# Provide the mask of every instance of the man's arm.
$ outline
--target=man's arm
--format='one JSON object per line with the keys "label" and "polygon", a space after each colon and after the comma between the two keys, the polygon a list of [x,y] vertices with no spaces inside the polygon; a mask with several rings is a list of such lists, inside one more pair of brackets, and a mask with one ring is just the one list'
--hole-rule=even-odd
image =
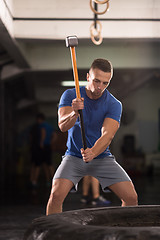
{"label": "man's arm", "polygon": [[81,150],[82,156],[84,161],[87,162],[91,161],[100,154],[105,151],[105,150],[110,144],[113,138],[119,127],[119,123],[115,120],[110,118],[105,118],[101,131],[101,137],[97,140],[92,148],[87,148],[86,150],[82,149]]}
{"label": "man's arm", "polygon": [[67,106],[63,107],[58,110],[58,123],[59,127],[62,132],[68,131],[71,127],[73,127],[78,117],[78,110],[84,108],[84,103],[83,99],[73,99],[72,102],[72,106]]}

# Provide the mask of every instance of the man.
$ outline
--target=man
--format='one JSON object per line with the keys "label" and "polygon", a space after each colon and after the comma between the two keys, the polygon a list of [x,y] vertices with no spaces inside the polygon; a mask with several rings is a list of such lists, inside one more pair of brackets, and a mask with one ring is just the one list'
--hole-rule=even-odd
{"label": "man", "polygon": [[43,164],[47,182],[46,181],[47,186],[50,186],[50,180],[53,176],[54,171],[51,160],[51,156],[52,152],[51,147],[51,143],[53,132],[53,127],[45,121],[45,115],[42,113],[38,113],[36,117],[36,124],[32,127],[31,134],[31,147],[32,163],[30,180],[33,187],[37,187],[38,179],[40,172],[40,166]]}
{"label": "man", "polygon": [[[88,74],[87,72],[87,86],[80,89],[82,98],[77,100],[76,96],[75,89],[68,89],[63,94],[60,101],[58,114],[59,118],[59,128],[63,131],[68,131],[67,151],[66,152],[62,162],[57,171],[53,179],[53,183],[51,192],[47,207],[47,214],[58,213],[62,211],[62,205],[65,198],[71,189],[76,189],[78,183],[82,177],[88,175],[97,178],[102,187],[103,191],[109,189],[117,195],[122,200],[122,206],[126,206],[137,205],[137,195],[132,182],[128,175],[116,161],[113,155],[110,153],[109,146],[115,134],[119,128],[122,108],[121,103],[106,89],[111,81],[113,69],[111,64],[108,60],[102,59],[96,59],[92,64]],[[87,145],[88,148],[84,150],[82,145],[80,125],[78,111],[79,109],[83,109],[84,121]]]}

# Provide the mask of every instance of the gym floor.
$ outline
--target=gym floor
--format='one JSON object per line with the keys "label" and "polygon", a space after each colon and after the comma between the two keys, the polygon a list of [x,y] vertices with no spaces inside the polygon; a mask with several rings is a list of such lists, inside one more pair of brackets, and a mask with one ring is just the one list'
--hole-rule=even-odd
{"label": "gym floor", "polygon": [[[50,188],[45,186],[42,179],[37,190],[34,191],[29,188],[27,180],[23,177],[19,177],[19,179],[15,179],[12,183],[8,184],[8,186],[5,190],[0,199],[1,204],[0,211],[0,240],[19,240],[23,238],[24,233],[32,221],[32,220],[41,216],[45,215],[45,210],[47,202],[49,196]],[[152,176],[136,176],[132,177],[133,181],[139,197],[139,205],[160,205],[160,187],[159,189],[160,181],[160,175],[154,175]],[[86,208],[90,208],[90,205],[85,206],[80,203],[81,193],[81,187],[82,185],[80,181],[78,193],[70,193],[66,199],[64,203],[64,211]],[[120,202],[118,198],[112,193],[102,193],[104,197],[111,201],[111,206],[120,206]]]}

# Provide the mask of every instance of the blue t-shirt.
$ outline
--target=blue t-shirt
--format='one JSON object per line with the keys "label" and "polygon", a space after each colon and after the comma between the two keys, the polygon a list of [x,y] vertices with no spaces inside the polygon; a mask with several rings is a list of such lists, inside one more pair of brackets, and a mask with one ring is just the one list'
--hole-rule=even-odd
{"label": "blue t-shirt", "polygon": [[[122,111],[122,105],[120,101],[119,101],[106,89],[101,97],[95,100],[88,97],[86,93],[85,87],[81,87],[80,89],[81,97],[84,98],[84,107],[83,112],[84,124],[87,146],[89,148],[91,148],[94,144],[101,136],[101,129],[105,118],[111,118],[119,122],[120,124],[120,120]],[[77,118],[75,125],[70,129],[68,131],[67,150],[65,154],[67,155],[71,155],[79,157],[83,157],[81,155],[80,149],[83,148],[82,141],[81,133],[80,122],[79,118]],[[72,100],[76,98],[76,92],[74,87],[73,89],[69,89],[64,92],[61,97],[59,105],[59,108],[67,106],[71,106],[72,102]],[[108,146],[107,149],[96,158],[102,158],[106,156],[111,155],[109,148]]]}

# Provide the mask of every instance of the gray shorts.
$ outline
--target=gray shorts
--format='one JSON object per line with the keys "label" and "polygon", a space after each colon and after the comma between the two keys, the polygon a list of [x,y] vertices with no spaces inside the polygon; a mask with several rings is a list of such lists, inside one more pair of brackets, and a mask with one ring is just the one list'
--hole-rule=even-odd
{"label": "gray shorts", "polygon": [[62,161],[55,174],[52,180],[60,178],[68,179],[73,182],[74,186],[74,190],[73,188],[72,191],[77,191],[78,183],[84,176],[92,176],[98,179],[104,192],[108,191],[109,186],[118,182],[128,181],[132,181],[124,170],[116,161],[113,155],[111,156],[106,157],[102,159],[94,159],[90,162],[89,163],[85,163],[82,159],[74,156],[68,155],[64,155]]}

